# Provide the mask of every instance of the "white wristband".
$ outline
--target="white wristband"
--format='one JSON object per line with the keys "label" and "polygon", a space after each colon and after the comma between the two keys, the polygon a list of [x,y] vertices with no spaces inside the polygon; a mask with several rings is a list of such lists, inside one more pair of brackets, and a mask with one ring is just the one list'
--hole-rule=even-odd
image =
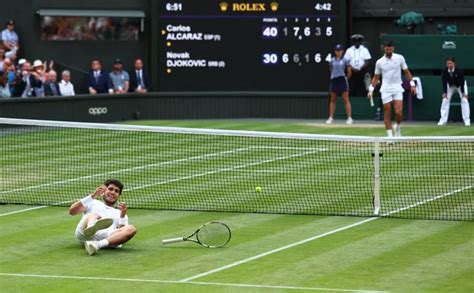
{"label": "white wristband", "polygon": [[416,85],[414,81],[412,79],[410,82],[410,86],[412,87],[416,87]]}
{"label": "white wristband", "polygon": [[374,87],[372,84],[368,87],[370,88],[368,90],[371,94],[373,92],[375,88]]}
{"label": "white wristband", "polygon": [[92,204],[94,199],[93,200],[92,195],[88,195],[90,196],[87,196],[81,199],[80,201],[83,206],[87,208]]}
{"label": "white wristband", "polygon": [[121,225],[126,225],[127,224],[127,220],[125,216],[124,218],[119,218],[118,224]]}

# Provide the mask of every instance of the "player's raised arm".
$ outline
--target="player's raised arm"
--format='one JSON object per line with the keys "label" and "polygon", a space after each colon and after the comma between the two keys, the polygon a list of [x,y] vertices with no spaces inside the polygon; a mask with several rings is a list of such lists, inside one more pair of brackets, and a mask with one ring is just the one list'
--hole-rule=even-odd
{"label": "player's raised arm", "polygon": [[106,185],[102,185],[97,188],[94,193],[79,200],[72,204],[69,209],[69,214],[74,216],[75,215],[82,213],[86,210],[91,201],[103,195],[106,189]]}

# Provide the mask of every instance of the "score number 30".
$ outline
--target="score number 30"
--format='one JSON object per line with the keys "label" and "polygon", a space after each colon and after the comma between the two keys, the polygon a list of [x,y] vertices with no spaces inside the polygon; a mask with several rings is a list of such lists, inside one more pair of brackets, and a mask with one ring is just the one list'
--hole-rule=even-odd
{"label": "score number 30", "polygon": [[[322,61],[322,57],[321,53],[315,53],[314,55],[308,54],[300,54],[296,53],[292,55],[288,54],[289,53],[285,53],[281,55],[281,61],[286,64],[292,61],[294,63],[300,64],[303,62],[307,63],[311,62],[311,58],[316,63],[321,63]],[[275,64],[279,63],[279,57],[277,53],[264,53],[263,56],[263,60],[262,60],[264,64]],[[327,54],[329,55],[325,58],[326,61],[331,58],[331,54]]]}

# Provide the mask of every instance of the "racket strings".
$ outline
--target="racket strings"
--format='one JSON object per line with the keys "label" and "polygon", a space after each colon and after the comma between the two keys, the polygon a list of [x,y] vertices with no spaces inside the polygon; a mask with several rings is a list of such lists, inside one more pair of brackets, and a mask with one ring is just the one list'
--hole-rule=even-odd
{"label": "racket strings", "polygon": [[197,237],[200,242],[205,245],[214,247],[223,246],[229,241],[231,236],[229,228],[223,224],[219,223],[211,223],[201,228],[197,234]]}

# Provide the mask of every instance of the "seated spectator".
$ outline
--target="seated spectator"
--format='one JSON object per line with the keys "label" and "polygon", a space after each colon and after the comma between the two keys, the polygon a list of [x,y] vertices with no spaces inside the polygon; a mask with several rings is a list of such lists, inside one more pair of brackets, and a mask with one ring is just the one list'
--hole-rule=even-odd
{"label": "seated spectator", "polygon": [[6,72],[1,72],[0,75],[0,97],[3,98],[7,98],[11,97],[11,93],[9,88],[8,79],[8,73]]}
{"label": "seated spectator", "polygon": [[129,74],[124,70],[123,69],[123,64],[121,60],[117,58],[114,62],[113,66],[113,70],[110,74],[110,78],[112,82],[113,88],[113,93],[119,94],[123,93],[127,93],[129,89],[129,79],[130,81]]}
{"label": "seated spectator", "polygon": [[111,82],[109,74],[101,69],[102,67],[100,60],[94,59],[91,64],[92,69],[89,73],[89,80],[88,84],[89,92],[91,95],[105,93],[112,91],[113,93],[113,88]]}
{"label": "seated spectator", "polygon": [[75,94],[74,85],[70,82],[71,76],[70,71],[66,70],[65,69],[62,73],[62,79],[59,85],[60,94],[63,96],[74,96]]}
{"label": "seated spectator", "polygon": [[134,66],[134,70],[130,75],[130,87],[129,91],[131,92],[144,93],[150,91],[150,80],[149,76],[147,72],[143,70],[143,61],[139,58],[138,57],[135,61]]}
{"label": "seated spectator", "polygon": [[8,58],[5,58],[2,71],[5,73],[7,81],[6,88],[8,88],[9,92],[10,93],[5,93],[2,95],[7,96],[13,96],[14,92],[14,89],[19,77],[18,75],[15,67],[12,60]]}
{"label": "seated spectator", "polygon": [[44,91],[43,84],[47,79],[47,75],[46,71],[45,66],[41,60],[38,59],[33,62],[33,74],[42,82],[38,86],[34,87],[35,95],[37,97],[43,97],[45,96]]}
{"label": "seated spectator", "polygon": [[6,51],[4,46],[0,44],[0,71],[3,67],[3,63],[5,58],[5,51]]}
{"label": "seated spectator", "polygon": [[20,97],[34,97],[35,93],[34,88],[41,87],[42,83],[40,79],[39,74],[31,70],[31,63],[28,61],[24,61],[26,62],[22,65],[22,69],[20,78],[16,85],[15,90],[15,95],[13,96]]}
{"label": "seated spectator", "polygon": [[47,74],[48,78],[43,84],[44,92],[45,96],[59,96],[61,95],[59,86],[57,82],[57,74],[54,70],[50,70]]}
{"label": "seated spectator", "polygon": [[21,58],[20,61],[19,59],[16,67],[19,74],[20,73],[21,74],[22,69],[23,65],[27,60],[25,58]]}
{"label": "seated spectator", "polygon": [[3,98],[7,98],[11,97],[11,92],[9,86],[9,73],[11,65],[11,62],[7,57],[2,64],[2,66],[0,69],[0,97]]}
{"label": "seated spectator", "polygon": [[19,48],[19,38],[17,34],[14,30],[15,26],[15,21],[11,20],[7,22],[6,27],[2,32],[1,36],[3,43],[3,44],[7,49],[8,51],[13,50],[17,51]]}

